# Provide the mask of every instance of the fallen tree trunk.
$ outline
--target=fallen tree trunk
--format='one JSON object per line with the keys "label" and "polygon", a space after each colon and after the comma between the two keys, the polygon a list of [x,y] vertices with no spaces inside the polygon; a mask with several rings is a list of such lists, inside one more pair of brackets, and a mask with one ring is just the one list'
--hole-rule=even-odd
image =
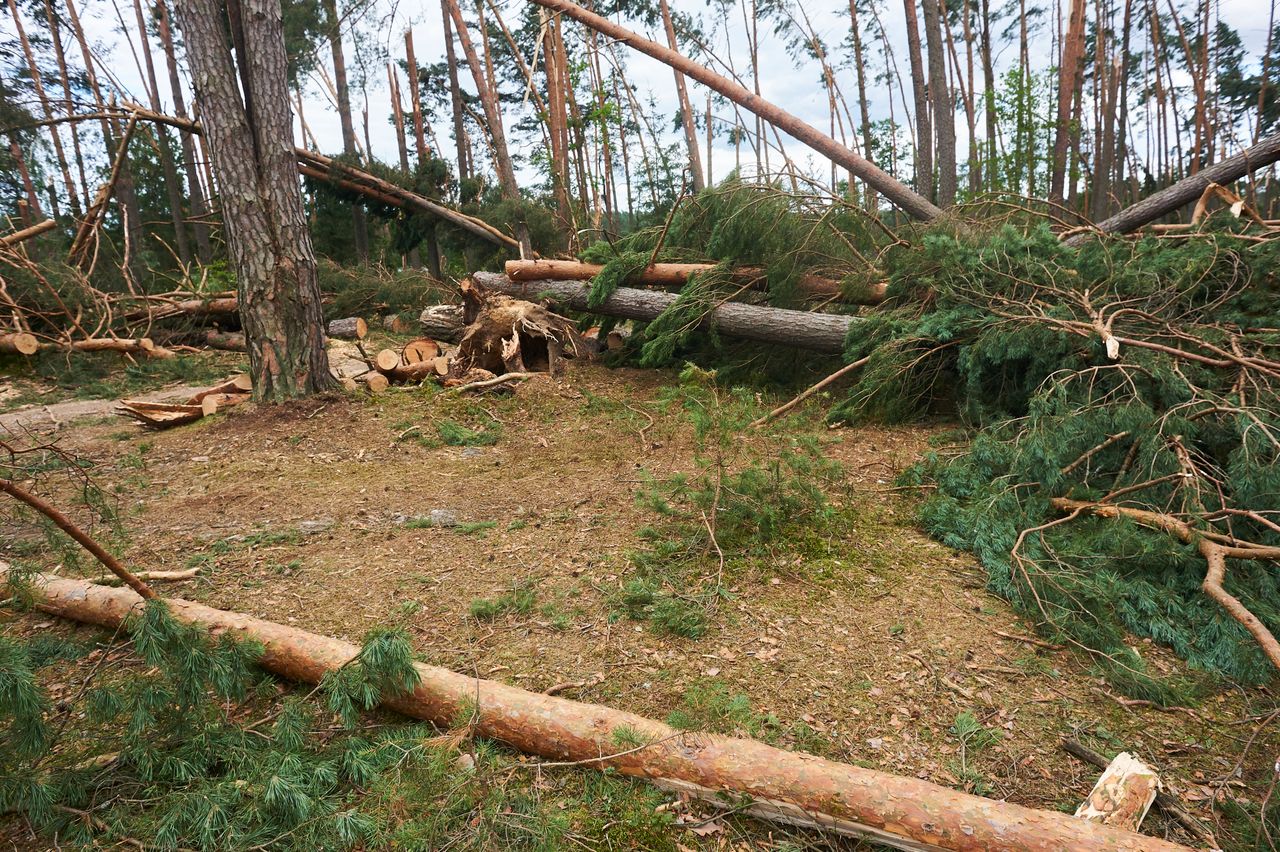
{"label": "fallen tree trunk", "polygon": [[195,318],[209,316],[224,316],[238,313],[238,299],[234,296],[219,296],[208,298],[175,298],[166,295],[165,297],[149,297],[147,306],[130,311],[124,315],[125,322],[138,322],[144,320],[156,321],[181,316]]}
{"label": "fallen tree trunk", "polygon": [[424,309],[419,318],[422,332],[427,336],[435,340],[456,343],[461,336],[465,326],[463,315],[463,309],[461,305],[433,305]]}
{"label": "fallen tree trunk", "polygon": [[793,114],[764,99],[737,83],[684,56],[676,51],[645,38],[608,19],[582,8],[569,0],[532,0],[537,4],[561,13],[610,38],[621,42],[687,75],[807,145],[877,190],[893,203],[916,219],[930,221],[942,215],[942,210],[872,163]]}
{"label": "fallen tree trunk", "polygon": [[173,351],[157,345],[149,338],[92,338],[61,343],[43,344],[41,348],[47,348],[57,350],[68,350],[78,352],[93,352],[112,351],[124,354],[140,354],[150,358],[164,359],[177,357]]}
{"label": "fallen tree trunk", "polygon": [[344,339],[363,339],[368,334],[368,327],[366,321],[360,317],[337,318],[329,322],[327,332],[329,337]]}
{"label": "fallen tree trunk", "polygon": [[[719,333],[758,341],[792,346],[827,353],[843,352],[845,338],[852,323],[859,321],[856,317],[764,307],[725,301],[709,313],[709,320]],[[477,272],[472,277],[477,284],[486,289],[525,299],[535,299],[546,296],[556,303],[572,309],[628,319],[646,321],[654,319],[677,300],[677,294],[631,288],[619,288],[598,307],[588,307],[589,286],[581,282],[553,281],[547,280],[516,282],[502,274]]]}
{"label": "fallen tree trunk", "polygon": [[244,334],[239,332],[224,332],[211,329],[204,334],[203,344],[212,349],[241,352],[247,351],[246,343]]}
{"label": "fallen tree trunk", "polygon": [[[540,259],[506,261],[505,273],[514,281],[551,280],[566,280],[581,281],[593,278],[603,269],[603,265],[567,260]],[[655,263],[644,268],[630,278],[628,283],[678,287],[686,284],[691,274],[713,270],[720,265],[713,263]],[[876,284],[865,292],[845,297],[839,281],[816,275],[804,275],[799,282],[799,289],[807,296],[817,298],[832,298],[853,303],[874,305],[883,301],[887,287],[885,283]],[[741,279],[763,281],[766,277],[766,271],[757,267],[740,267],[734,270],[735,276]]]}
{"label": "fallen tree trunk", "polygon": [[24,332],[13,332],[11,333],[0,333],[0,352],[28,356],[36,353],[40,347],[39,341],[34,335]]}
{"label": "fallen tree trunk", "polygon": [[[385,700],[383,705],[409,716],[449,727],[465,712],[477,735],[496,739],[524,752],[600,770],[611,769],[720,805],[745,795],[750,803],[739,809],[760,818],[867,838],[905,850],[963,850],[967,852],[1046,852],[1098,850],[1160,852],[1187,852],[1187,847],[1050,811],[1038,810],[975,796],[919,780],[834,762],[769,746],[757,741],[681,731],[635,714],[546,695],[416,662],[419,684],[412,692]],[[177,620],[258,643],[263,649],[260,665],[281,677],[313,685],[357,656],[360,649],[352,643],[171,597],[165,601]],[[140,602],[135,592],[46,575],[37,576],[31,586],[37,608],[57,616],[110,628],[118,627]],[[619,746],[639,738],[641,746]],[[9,574],[0,565],[0,582]]]}
{"label": "fallen tree trunk", "polygon": [[1198,199],[1211,183],[1227,184],[1280,160],[1280,134],[1276,134],[1262,140],[1257,144],[1234,156],[1207,167],[1136,203],[1096,225],[1096,229],[1075,234],[1066,240],[1067,245],[1077,246],[1086,241],[1094,230],[1110,234],[1127,233]]}
{"label": "fallen tree trunk", "polygon": [[0,247],[7,248],[54,229],[58,225],[54,219],[48,219],[44,221],[4,236],[0,238]]}

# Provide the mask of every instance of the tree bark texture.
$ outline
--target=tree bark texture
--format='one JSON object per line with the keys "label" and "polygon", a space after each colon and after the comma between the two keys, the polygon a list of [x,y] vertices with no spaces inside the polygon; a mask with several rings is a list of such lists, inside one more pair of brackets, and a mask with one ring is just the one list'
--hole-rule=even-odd
{"label": "tree bark texture", "polygon": [[933,136],[930,103],[926,81],[925,63],[920,39],[916,0],[904,0],[904,7],[916,124],[915,176],[916,191],[931,201],[935,200],[933,150]]}
{"label": "tree bark texture", "polygon": [[[334,72],[334,82],[343,140],[343,153],[348,157],[356,157],[356,141],[342,39],[341,22],[335,0],[322,0],[327,18],[328,35]],[[352,204],[352,211],[355,247],[358,261],[367,262],[369,256],[368,225],[364,209],[358,204]]]}
{"label": "tree bark texture", "polygon": [[579,21],[589,27],[677,69],[803,142],[814,150],[831,159],[857,177],[872,186],[896,205],[917,219],[928,221],[940,216],[942,210],[873,164],[798,117],[767,101],[738,84],[679,54],[567,0],[534,0],[537,4]]}
{"label": "tree bark texture", "polygon": [[[852,323],[859,321],[856,317],[791,310],[728,302],[715,307],[708,318],[718,333],[759,341],[791,346],[827,353],[843,352],[845,338]],[[572,309],[629,319],[645,321],[652,320],[673,304],[679,296],[672,293],[621,287],[598,307],[588,307],[589,285],[580,282],[543,280],[516,282],[502,274],[477,272],[471,278],[484,289],[530,300],[546,297],[555,303]]]}
{"label": "tree bark texture", "polygon": [[[745,812],[761,818],[865,838],[906,850],[959,850],[969,852],[1187,852],[1187,847],[1053,811],[1044,811],[975,796],[922,781],[779,749],[753,740],[682,731],[632,713],[533,692],[416,662],[419,684],[410,692],[384,700],[384,706],[409,716],[449,727],[464,711],[473,719],[474,733],[542,757],[649,780],[657,786],[715,802],[746,796]],[[285,679],[314,684],[358,656],[360,647],[345,641],[176,598],[166,598],[168,609],[178,621],[262,645],[261,666]],[[61,617],[110,628],[118,627],[140,602],[136,592],[43,574],[32,583],[37,609]],[[643,743],[636,747],[618,746],[622,733]],[[7,566],[0,566],[0,581],[7,580]]]}
{"label": "tree bark texture", "polygon": [[[192,231],[196,244],[197,256],[202,264],[208,264],[212,258],[209,229],[205,218],[208,212],[204,190],[201,184],[194,139],[190,132],[179,131],[181,142],[184,169],[187,179],[187,187]],[[175,114],[178,118],[187,118],[187,112],[172,34],[167,0],[156,0],[155,8],[158,32],[164,52]]]}
{"label": "tree bark texture", "polygon": [[224,224],[228,245],[237,270],[239,311],[245,333],[255,398],[273,401],[305,396],[332,386],[324,346],[324,330],[315,260],[302,204],[292,134],[281,11],[277,0],[242,0],[245,47],[242,59],[255,119],[250,126],[224,36],[219,0],[179,0],[178,7],[203,124],[220,183]]}
{"label": "tree bark texture", "polygon": [[937,192],[936,203],[943,208],[954,205],[957,187],[955,116],[947,76],[945,46],[942,30],[943,12],[940,8],[942,0],[921,0],[928,53],[928,89],[932,112],[932,124],[936,142]]}

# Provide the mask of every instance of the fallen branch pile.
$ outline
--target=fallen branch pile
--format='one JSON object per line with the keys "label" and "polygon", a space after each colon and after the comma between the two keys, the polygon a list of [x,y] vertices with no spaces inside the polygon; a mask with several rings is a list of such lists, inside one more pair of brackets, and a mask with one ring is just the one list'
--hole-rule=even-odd
{"label": "fallen branch pile", "polygon": [[[465,710],[474,733],[551,760],[599,770],[610,769],[722,807],[730,800],[736,809],[762,819],[871,839],[900,849],[1047,852],[1071,849],[1185,852],[1186,847],[1096,822],[979,797],[925,782],[778,749],[756,741],[681,731],[635,714],[554,697],[417,663],[418,684],[412,692],[384,701],[390,709],[443,726],[453,724]],[[261,644],[260,665],[283,678],[313,685],[357,656],[360,649],[353,644],[279,624],[178,599],[165,599],[171,613],[179,621]],[[32,585],[38,609],[57,616],[110,628],[118,627],[140,601],[135,592],[41,574]],[[618,743],[640,739],[641,745],[621,748]],[[0,567],[0,583],[8,580],[8,571]]]}

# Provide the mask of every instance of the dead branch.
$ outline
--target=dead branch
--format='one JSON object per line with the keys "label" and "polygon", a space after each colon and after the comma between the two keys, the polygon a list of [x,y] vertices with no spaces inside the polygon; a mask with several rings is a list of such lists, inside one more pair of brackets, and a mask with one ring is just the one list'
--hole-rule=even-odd
{"label": "dead branch", "polygon": [[54,506],[38,496],[25,490],[9,479],[0,479],[0,491],[6,493],[45,516],[74,540],[87,550],[104,566],[142,598],[151,599],[156,597],[153,591],[140,579],[123,566],[116,558]]}
{"label": "dead branch", "polygon": [[783,415],[797,406],[809,397],[863,366],[871,360],[869,355],[846,365],[802,392],[786,403],[774,409],[751,423],[751,427],[760,427]]}
{"label": "dead branch", "polygon": [[40,223],[28,227],[7,235],[0,237],[0,247],[7,248],[54,229],[58,225],[54,219],[48,219]]}

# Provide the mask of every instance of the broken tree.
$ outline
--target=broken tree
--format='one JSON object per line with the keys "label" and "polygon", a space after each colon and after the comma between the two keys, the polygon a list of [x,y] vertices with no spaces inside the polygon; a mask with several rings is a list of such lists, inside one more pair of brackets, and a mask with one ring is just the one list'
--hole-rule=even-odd
{"label": "broken tree", "polygon": [[[915,779],[839,763],[745,739],[682,731],[631,713],[532,692],[417,662],[418,685],[412,691],[383,701],[388,708],[447,727],[466,712],[473,731],[534,755],[645,779],[662,788],[724,806],[725,800],[735,802],[735,808],[758,818],[864,838],[906,850],[961,850],[965,852],[1187,852],[1187,847],[1053,811],[1038,810],[976,796]],[[352,643],[171,597],[165,602],[177,620],[257,643],[264,649],[259,664],[281,677],[312,684],[356,658],[360,649]],[[37,608],[52,615],[111,628],[118,627],[140,601],[135,592],[44,574],[30,584]],[[641,741],[641,746],[619,747],[622,737]],[[7,567],[0,565],[0,582],[8,579]]]}
{"label": "broken tree", "polygon": [[[725,301],[710,308],[706,320],[721,334],[835,354],[842,352],[850,325],[859,320],[852,316],[781,309]],[[646,321],[653,320],[674,304],[679,297],[671,293],[620,287],[598,306],[590,307],[588,303],[590,287],[581,282],[539,280],[524,282],[516,282],[501,274],[477,272],[471,278],[484,289],[526,299],[548,298],[554,303],[573,309],[626,319]]]}

